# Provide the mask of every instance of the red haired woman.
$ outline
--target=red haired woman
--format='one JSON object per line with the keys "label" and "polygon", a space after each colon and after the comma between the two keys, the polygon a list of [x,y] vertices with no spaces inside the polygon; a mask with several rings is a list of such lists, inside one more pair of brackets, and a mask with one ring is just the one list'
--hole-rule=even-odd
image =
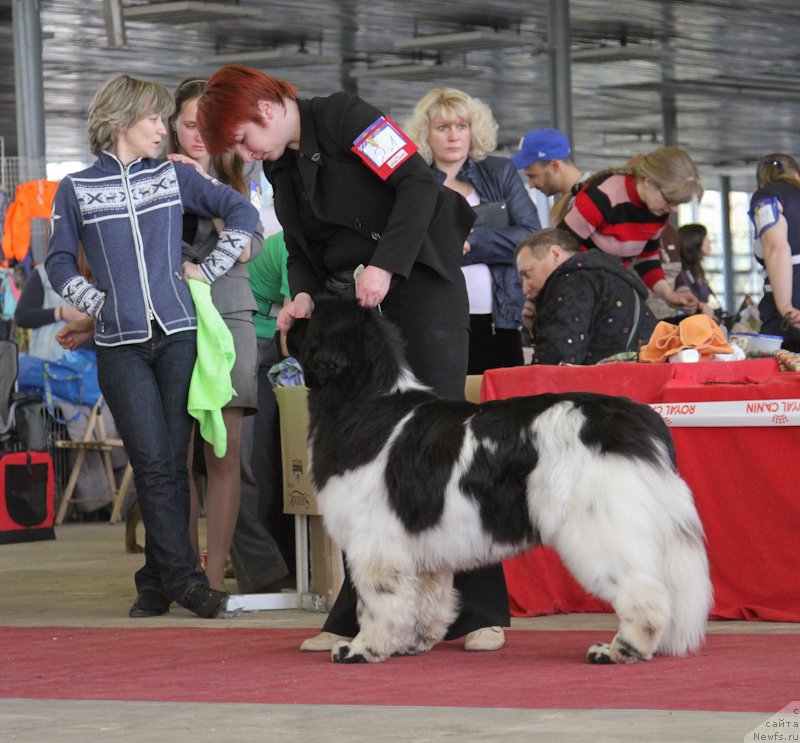
{"label": "red haired woman", "polygon": [[[288,253],[287,267],[292,300],[280,313],[277,324],[284,333],[295,319],[312,315],[316,298],[325,293],[350,294],[364,307],[378,307],[397,325],[406,342],[407,358],[416,376],[446,398],[463,399],[469,337],[468,301],[460,265],[464,245],[475,215],[461,195],[441,186],[409,137],[392,121],[362,99],[344,92],[308,100],[297,98],[295,86],[244,66],[228,65],[209,78],[197,108],[201,136],[212,155],[233,147],[246,161],[263,160],[265,174],[274,188],[276,213],[283,227]],[[508,603],[501,566],[455,576],[461,596],[461,613],[449,630],[448,640],[469,633],[466,648],[495,649],[503,645],[502,625],[509,624]],[[355,591],[348,580],[319,637],[305,644],[303,649],[328,650],[339,637],[352,637],[358,632]],[[353,273],[360,264],[366,267],[354,281]]]}

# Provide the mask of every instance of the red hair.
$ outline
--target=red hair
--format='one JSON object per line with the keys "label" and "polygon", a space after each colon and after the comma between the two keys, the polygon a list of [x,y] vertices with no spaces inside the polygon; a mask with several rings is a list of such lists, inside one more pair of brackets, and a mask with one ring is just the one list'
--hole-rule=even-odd
{"label": "red hair", "polygon": [[261,124],[262,118],[259,109],[259,100],[282,103],[285,98],[296,100],[296,86],[243,65],[226,65],[210,77],[198,102],[197,113],[197,122],[200,134],[209,153],[213,155],[221,154],[235,145],[235,130],[244,123],[250,121]]}

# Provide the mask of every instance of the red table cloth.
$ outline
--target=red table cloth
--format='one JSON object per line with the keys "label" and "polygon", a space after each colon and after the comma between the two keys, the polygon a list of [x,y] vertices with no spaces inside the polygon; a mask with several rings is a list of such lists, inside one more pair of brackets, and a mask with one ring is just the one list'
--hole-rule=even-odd
{"label": "red table cloth", "polygon": [[[714,596],[713,618],[800,622],[800,483],[800,430],[795,425],[672,428],[679,472],[691,487],[706,533]],[[704,362],[693,364],[648,364],[620,363],[586,367],[539,366],[492,370],[485,372],[480,397],[487,400],[550,392],[587,391],[626,396],[645,404],[742,400],[800,399],[800,373],[780,372],[773,358],[735,362]],[[610,611],[608,604],[586,593],[566,571],[556,553],[546,548],[538,548],[522,556],[503,562],[513,616],[533,616],[556,613]]]}

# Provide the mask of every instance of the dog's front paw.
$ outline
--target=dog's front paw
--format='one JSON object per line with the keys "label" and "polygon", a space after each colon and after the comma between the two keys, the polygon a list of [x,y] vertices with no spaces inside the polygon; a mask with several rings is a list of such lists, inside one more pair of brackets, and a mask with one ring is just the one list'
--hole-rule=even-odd
{"label": "dog's front paw", "polygon": [[611,647],[608,643],[596,643],[590,647],[587,653],[587,662],[594,664],[616,664],[617,662],[614,658],[614,654]]}
{"label": "dog's front paw", "polygon": [[354,651],[350,643],[345,641],[339,641],[332,649],[331,654],[332,662],[345,664],[366,663],[370,661],[363,655]]}

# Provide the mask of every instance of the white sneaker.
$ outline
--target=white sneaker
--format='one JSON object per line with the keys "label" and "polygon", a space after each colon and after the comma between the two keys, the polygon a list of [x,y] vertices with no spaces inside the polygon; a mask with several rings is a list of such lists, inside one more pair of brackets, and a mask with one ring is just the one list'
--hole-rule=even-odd
{"label": "white sneaker", "polygon": [[323,631],[317,635],[307,639],[300,644],[300,651],[305,652],[319,652],[331,650],[338,641],[348,641],[353,638],[343,636],[328,632]]}
{"label": "white sneaker", "polygon": [[493,626],[477,629],[467,634],[465,639],[464,648],[467,651],[493,651],[501,649],[505,643],[505,639],[504,628],[497,626]]}

